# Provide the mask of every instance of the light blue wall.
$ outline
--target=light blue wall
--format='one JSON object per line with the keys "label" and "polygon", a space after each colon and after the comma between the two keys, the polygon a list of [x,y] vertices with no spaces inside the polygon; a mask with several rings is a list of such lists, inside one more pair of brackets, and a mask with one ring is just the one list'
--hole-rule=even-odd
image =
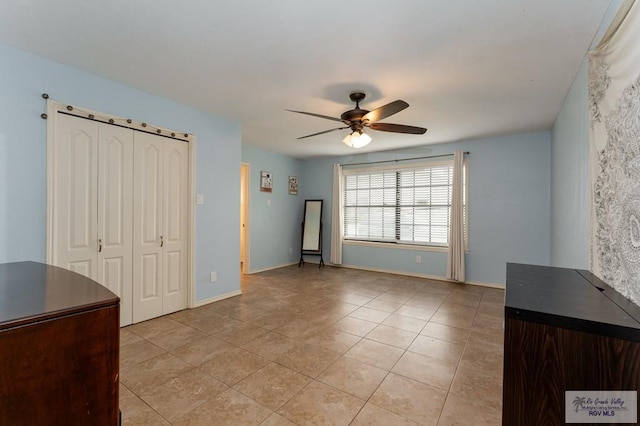
{"label": "light blue wall", "polygon": [[[550,132],[540,132],[427,146],[418,148],[336,158],[305,161],[304,188],[306,198],[322,198],[326,201],[324,243],[325,258],[329,258],[330,246],[332,174],[331,165],[336,162],[345,163],[376,161],[452,153],[456,150],[469,151],[469,251],[466,258],[467,280],[473,282],[504,284],[506,262],[516,262],[549,265],[549,232],[550,210],[549,192],[550,178]],[[352,266],[442,277],[446,276],[446,253],[430,252],[345,245],[343,249],[343,264]],[[416,255],[422,256],[422,263],[416,264]]]}
{"label": "light blue wall", "polygon": [[585,269],[589,268],[589,230],[590,214],[589,210],[590,196],[589,169],[589,129],[587,77],[587,60],[585,59],[556,119],[551,136],[551,264],[555,266]]}
{"label": "light blue wall", "polygon": [[[200,301],[239,289],[239,223],[241,136],[239,124],[42,58],[7,46],[0,45],[0,262],[31,260],[45,262],[46,213],[46,121],[39,117],[45,108],[41,93],[47,93],[55,100],[118,116],[129,117],[160,126],[193,133],[196,138],[196,191],[205,195],[205,204],[196,207],[195,269],[194,274],[196,300]],[[209,283],[209,271],[218,272],[218,283]]]}
{"label": "light blue wall", "polygon": [[[302,216],[304,207],[304,195],[301,190],[297,196],[288,193],[288,176],[297,176],[299,180],[299,187],[303,190],[306,181],[303,176],[303,162],[288,156],[264,150],[244,144],[242,148],[242,161],[250,165],[249,200],[249,263],[250,267],[249,272],[254,272],[294,263],[299,260]],[[273,173],[273,192],[260,192],[260,171],[267,171]]]}

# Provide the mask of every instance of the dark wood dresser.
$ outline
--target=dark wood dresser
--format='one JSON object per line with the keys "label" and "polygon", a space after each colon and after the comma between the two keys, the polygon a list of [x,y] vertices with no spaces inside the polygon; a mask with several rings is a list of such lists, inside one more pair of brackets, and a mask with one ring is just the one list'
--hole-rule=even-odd
{"label": "dark wood dresser", "polygon": [[119,298],[98,283],[79,274],[60,268],[33,262],[0,264],[0,425],[117,425],[119,420],[118,399],[119,377]]}
{"label": "dark wood dresser", "polygon": [[588,271],[517,264],[508,264],[505,306],[504,376],[503,395],[503,425],[565,425],[566,406],[565,391],[640,391],[640,308],[625,298]]}

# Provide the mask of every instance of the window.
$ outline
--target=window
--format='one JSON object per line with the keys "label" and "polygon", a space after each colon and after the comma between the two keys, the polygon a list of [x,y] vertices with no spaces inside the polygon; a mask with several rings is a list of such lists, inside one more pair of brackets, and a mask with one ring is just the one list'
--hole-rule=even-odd
{"label": "window", "polygon": [[[344,239],[407,244],[447,246],[448,242],[453,176],[453,162],[446,162],[414,164],[402,167],[375,169],[345,169],[343,190],[344,210]],[[467,226],[466,162],[463,173],[463,194],[465,233],[466,242]]]}

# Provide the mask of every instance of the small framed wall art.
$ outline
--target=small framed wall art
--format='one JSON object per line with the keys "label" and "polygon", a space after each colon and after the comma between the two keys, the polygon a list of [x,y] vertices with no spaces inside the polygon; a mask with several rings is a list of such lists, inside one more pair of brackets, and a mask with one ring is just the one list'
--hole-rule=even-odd
{"label": "small framed wall art", "polygon": [[289,194],[293,195],[297,195],[298,193],[298,177],[294,176],[289,176]]}
{"label": "small framed wall art", "polygon": [[272,192],[273,186],[273,177],[271,172],[265,171],[261,171],[260,188],[261,192]]}

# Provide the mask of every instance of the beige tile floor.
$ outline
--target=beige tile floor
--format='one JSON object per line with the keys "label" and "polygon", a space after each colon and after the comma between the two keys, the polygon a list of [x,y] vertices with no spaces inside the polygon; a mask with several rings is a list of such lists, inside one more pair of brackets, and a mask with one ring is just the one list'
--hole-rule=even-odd
{"label": "beige tile floor", "polygon": [[300,269],[294,266],[242,277],[242,295],[195,309],[180,312],[121,329],[120,402],[124,424],[137,425],[499,425],[501,421],[504,292],[500,290],[342,268],[308,266]]}

